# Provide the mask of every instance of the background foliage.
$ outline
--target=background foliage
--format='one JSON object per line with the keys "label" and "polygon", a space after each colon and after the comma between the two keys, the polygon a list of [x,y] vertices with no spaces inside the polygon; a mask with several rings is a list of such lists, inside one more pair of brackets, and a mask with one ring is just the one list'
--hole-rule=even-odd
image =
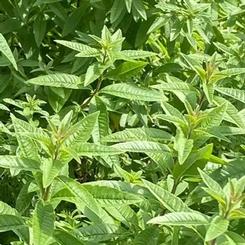
{"label": "background foliage", "polygon": [[245,244],[245,211],[244,207],[245,169],[245,107],[245,74],[245,0],[213,0],[159,0],[5,0],[0,2],[0,115],[1,119],[0,128],[0,244],[68,245],[73,244],[152,244],[211,244],[229,245]]}

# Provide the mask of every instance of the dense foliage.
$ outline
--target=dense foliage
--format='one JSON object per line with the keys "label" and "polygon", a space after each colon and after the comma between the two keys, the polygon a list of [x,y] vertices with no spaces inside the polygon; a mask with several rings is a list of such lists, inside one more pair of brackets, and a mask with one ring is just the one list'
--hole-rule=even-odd
{"label": "dense foliage", "polygon": [[25,245],[91,245],[96,244],[169,245],[206,244],[230,245],[245,244],[245,142],[245,33],[245,0],[8,0],[0,0],[0,118],[0,244]]}

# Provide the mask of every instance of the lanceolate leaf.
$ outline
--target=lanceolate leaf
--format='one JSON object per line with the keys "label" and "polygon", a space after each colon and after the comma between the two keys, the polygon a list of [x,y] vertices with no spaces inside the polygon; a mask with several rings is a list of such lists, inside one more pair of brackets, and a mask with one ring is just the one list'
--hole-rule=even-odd
{"label": "lanceolate leaf", "polygon": [[[75,152],[76,152],[77,155],[82,156],[95,156],[112,155],[119,154],[123,153],[124,149],[122,149],[114,147],[101,145],[97,144],[87,143],[80,143],[72,146],[71,150]],[[67,152],[69,152],[69,148],[67,148]]]}
{"label": "lanceolate leaf", "polygon": [[205,241],[209,241],[213,240],[227,231],[229,225],[229,221],[228,220],[221,217],[220,216],[216,216],[211,222],[206,234],[205,239]]}
{"label": "lanceolate leaf", "polygon": [[4,168],[20,170],[31,171],[40,171],[40,163],[34,160],[22,158],[19,158],[15,156],[9,155],[0,155],[0,167]]}
{"label": "lanceolate leaf", "polygon": [[208,185],[208,190],[207,190],[209,194],[210,194],[221,203],[224,204],[225,202],[225,194],[222,189],[220,185],[214,180],[201,170],[199,168],[199,172],[202,178],[202,179],[206,185],[207,187]]}
{"label": "lanceolate leaf", "polygon": [[159,143],[148,141],[129,141],[131,142],[120,143],[113,145],[113,147],[122,151],[135,152],[151,153],[156,153],[169,152],[170,150],[167,146]]}
{"label": "lanceolate leaf", "polygon": [[54,73],[56,74],[45,75],[30,79],[26,82],[28,83],[36,85],[48,86],[55,87],[66,88],[75,89],[79,89],[83,88],[82,82],[80,78],[77,76],[69,74],[61,73]]}
{"label": "lanceolate leaf", "polygon": [[145,88],[138,87],[134,85],[125,83],[118,83],[120,84],[115,84],[107,86],[101,90],[101,92],[107,94],[123,98],[131,100],[150,101],[165,101],[166,99],[166,97],[159,92],[157,91]]}
{"label": "lanceolate leaf", "polygon": [[231,97],[244,103],[245,103],[245,91],[243,90],[231,88],[225,87],[215,87],[215,90],[223,94]]}
{"label": "lanceolate leaf", "polygon": [[31,133],[34,131],[34,127],[26,122],[26,121],[21,120],[16,118],[15,116],[11,115],[11,117],[16,135],[17,140],[19,145],[20,151],[20,155],[24,157],[25,158],[36,160],[38,160],[39,159],[38,154],[38,150],[36,145],[34,141],[23,133],[27,133],[25,132]]}
{"label": "lanceolate leaf", "polygon": [[109,79],[121,80],[125,80],[136,75],[137,74],[147,65],[147,63],[142,61],[129,61],[124,63],[123,63],[107,74],[107,77],[111,78]]}
{"label": "lanceolate leaf", "polygon": [[70,146],[77,143],[83,143],[87,141],[91,136],[93,130],[97,120],[98,120],[99,113],[97,112],[90,114],[81,120],[80,120],[75,124],[68,128],[66,132],[66,138],[64,142],[65,145]]}
{"label": "lanceolate leaf", "polygon": [[0,232],[11,231],[12,229],[12,231],[24,228],[25,226],[25,224],[22,218],[15,215],[5,214],[0,214]]}
{"label": "lanceolate leaf", "polygon": [[221,97],[215,97],[214,101],[217,105],[221,105],[225,103],[226,103],[227,106],[226,111],[224,115],[224,120],[225,120],[232,123],[237,125],[238,127],[243,128],[245,127],[245,121],[240,115],[238,110],[232,103],[225,99]]}
{"label": "lanceolate leaf", "polygon": [[157,81],[161,83],[158,84],[151,87],[156,88],[166,91],[175,91],[190,92],[194,92],[196,91],[194,87],[191,85],[187,83],[183,82],[178,82],[174,81],[173,83],[167,83],[160,80],[161,81]]}
{"label": "lanceolate leaf", "polygon": [[[84,211],[84,212],[89,214],[89,218],[92,217],[92,219],[97,220],[97,222],[103,220],[107,222],[111,223],[112,221],[111,217],[100,207],[98,203],[95,199],[84,186],[72,179],[62,176],[63,177],[59,177],[60,182],[63,183],[66,188],[75,196],[77,200],[76,204],[79,209]],[[85,210],[88,209],[87,211]]]}
{"label": "lanceolate leaf", "polygon": [[14,231],[21,239],[27,243],[29,242],[29,231],[27,225],[26,225],[24,220],[21,216],[17,211],[17,210],[11,207],[7,204],[3,202],[0,202],[0,232],[9,231]]}
{"label": "lanceolate leaf", "polygon": [[189,212],[191,209],[178,197],[177,197],[173,194],[159,186],[150,182],[146,180],[143,180],[143,182],[145,186],[160,203],[167,209],[172,212]]}
{"label": "lanceolate leaf", "polygon": [[172,136],[168,133],[162,130],[154,128],[133,128],[131,129],[126,129],[107,136],[104,139],[103,137],[103,141],[107,142],[111,142],[130,141],[140,140],[159,141],[163,141],[167,140],[167,141],[172,139]]}
{"label": "lanceolate leaf", "polygon": [[140,50],[124,50],[120,52],[120,56],[118,56],[122,59],[126,60],[143,59],[149,57],[154,56],[157,54],[152,52]]}
{"label": "lanceolate leaf", "polygon": [[101,53],[96,49],[92,48],[86,45],[80,43],[67,41],[61,40],[55,40],[57,43],[65,46],[69,48],[79,52],[80,53],[76,55],[79,57],[94,57],[99,55]]}
{"label": "lanceolate leaf", "polygon": [[100,78],[105,70],[106,70],[107,66],[101,65],[97,62],[89,66],[87,70],[85,75],[84,86],[87,86],[92,83],[97,79],[101,79]]}
{"label": "lanceolate leaf", "polygon": [[116,206],[126,204],[136,204],[142,201],[142,199],[138,196],[131,193],[123,192],[110,187],[101,186],[93,185],[89,185],[89,183],[83,185],[96,200],[101,206],[109,206],[111,205]]}
{"label": "lanceolate leaf", "polygon": [[186,138],[181,130],[177,130],[177,133],[175,139],[175,148],[178,152],[178,158],[179,164],[183,164],[186,160],[191,152],[191,151],[193,147],[193,141],[192,139],[188,139]]}
{"label": "lanceolate leaf", "polygon": [[95,242],[108,240],[121,234],[121,235],[125,234],[125,229],[121,229],[121,232],[118,226],[113,224],[97,223],[92,225],[83,227],[80,228],[79,231],[83,237]]}
{"label": "lanceolate leaf", "polygon": [[19,70],[18,69],[15,59],[11,50],[9,47],[7,42],[3,35],[0,32],[0,50],[7,58],[12,64],[14,66],[15,70]]}
{"label": "lanceolate leaf", "polygon": [[211,77],[211,81],[214,82],[216,82],[227,77],[228,77],[241,74],[245,73],[245,68],[230,68],[232,69],[228,69],[218,72],[214,73]]}
{"label": "lanceolate leaf", "polygon": [[34,212],[32,224],[33,240],[34,244],[39,245],[41,245],[47,243],[52,238],[54,227],[54,211],[51,204],[44,203],[43,201],[39,201],[36,205]]}
{"label": "lanceolate leaf", "polygon": [[151,219],[148,223],[165,225],[174,226],[186,226],[190,225],[194,226],[203,225],[208,225],[209,223],[209,218],[206,216],[200,213],[196,212],[174,212],[176,213],[171,213]]}
{"label": "lanceolate leaf", "polygon": [[81,240],[81,239],[74,236],[68,232],[63,230],[55,230],[54,235],[55,240],[60,244],[63,245],[71,244],[74,245],[83,245],[86,243]]}

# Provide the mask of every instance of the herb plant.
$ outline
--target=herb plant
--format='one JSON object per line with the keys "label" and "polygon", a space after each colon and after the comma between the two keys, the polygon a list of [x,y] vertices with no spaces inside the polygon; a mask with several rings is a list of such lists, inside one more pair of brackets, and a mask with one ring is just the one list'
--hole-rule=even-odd
{"label": "herb plant", "polygon": [[245,11],[245,2],[240,0],[209,1],[205,0],[59,0],[5,0],[0,2],[0,85],[0,244],[23,245],[92,245],[96,244],[169,245],[201,244],[212,245],[230,245],[245,244],[245,83],[245,47],[244,43]]}

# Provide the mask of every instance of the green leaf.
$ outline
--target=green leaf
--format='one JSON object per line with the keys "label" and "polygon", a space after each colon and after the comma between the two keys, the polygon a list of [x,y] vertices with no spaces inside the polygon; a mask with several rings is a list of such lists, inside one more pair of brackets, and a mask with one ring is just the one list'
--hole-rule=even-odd
{"label": "green leaf", "polygon": [[44,203],[43,201],[38,201],[35,208],[33,216],[32,223],[33,241],[35,245],[39,245],[48,244],[48,243],[52,238],[54,227],[54,212],[53,208],[51,204]]}
{"label": "green leaf", "polygon": [[133,0],[125,0],[125,4],[128,12],[130,13],[131,11],[132,4]]}
{"label": "green leaf", "polygon": [[153,141],[157,142],[162,141],[168,141],[172,140],[172,135],[162,130],[154,128],[127,128],[127,129],[111,134],[103,138],[103,141],[106,142],[115,142],[126,141],[124,142],[131,141],[141,140],[144,141]]}
{"label": "green leaf", "polygon": [[111,224],[109,223],[107,224],[103,222],[104,223],[100,222],[102,223],[98,223],[87,226],[81,227],[79,230],[80,234],[87,240],[98,243],[100,241],[105,241],[110,240],[115,237],[117,237],[121,235],[125,235],[125,229],[119,229],[118,225]]}
{"label": "green leaf", "polygon": [[115,0],[113,3],[111,10],[110,18],[110,22],[113,23],[114,23],[119,20],[120,20],[121,16],[125,16],[124,15],[126,11],[126,8],[124,7],[126,7],[124,3],[124,1],[119,0]]}
{"label": "green leaf", "polygon": [[46,32],[46,24],[47,22],[44,15],[41,16],[40,14],[34,21],[33,26],[34,35],[35,39],[36,42],[38,47],[39,47],[42,42]]}
{"label": "green leaf", "polygon": [[31,171],[40,171],[40,163],[36,161],[31,159],[19,158],[15,156],[9,155],[0,155],[0,167],[4,168],[20,170]]}
{"label": "green leaf", "polygon": [[146,229],[142,230],[138,233],[133,241],[133,244],[136,245],[146,245],[144,244],[158,245],[159,237],[159,230],[154,227],[147,227]]}
{"label": "green leaf", "polygon": [[224,114],[226,111],[227,106],[226,103],[223,104],[213,109],[209,110],[207,114],[205,116],[201,122],[200,126],[206,128],[214,127],[215,126],[219,126],[223,120],[224,118]]}
{"label": "green leaf", "polygon": [[175,150],[179,151],[178,152],[178,160],[180,165],[181,165],[185,162],[192,150],[194,141],[192,139],[188,139],[186,138],[181,130],[177,130],[177,133],[175,139]]}
{"label": "green leaf", "polygon": [[146,62],[140,61],[128,61],[119,65],[119,66],[107,73],[107,77],[114,80],[125,80],[130,78],[138,74],[147,64]]}
{"label": "green leaf", "polygon": [[224,234],[224,235],[217,238],[217,242],[220,242],[217,244],[226,245],[241,245],[245,244],[245,240],[243,236],[241,236],[238,234],[234,232],[229,231]]}
{"label": "green leaf", "polygon": [[34,141],[24,133],[31,133],[35,131],[35,128],[30,124],[22,120],[18,119],[13,115],[11,115],[11,117],[15,132],[18,143],[18,145],[20,149],[20,155],[21,157],[34,160],[39,161],[38,150],[37,146]]}
{"label": "green leaf", "polygon": [[145,88],[138,87],[132,84],[120,83],[118,84],[114,84],[107,86],[101,90],[101,93],[103,93],[131,100],[148,101],[163,101],[168,99],[164,96],[164,95],[157,91]]}
{"label": "green leaf", "polygon": [[13,231],[24,241],[27,243],[29,242],[29,230],[24,221],[20,215],[17,210],[11,207],[7,204],[3,202],[0,201],[0,232],[12,230]]}
{"label": "green leaf", "polygon": [[208,216],[206,216],[198,212],[177,212],[173,213],[170,213],[163,216],[156,217],[147,222],[153,224],[158,224],[172,226],[190,226],[207,225],[209,224],[209,220]]}
{"label": "green leaf", "polygon": [[157,88],[162,90],[165,91],[174,91],[191,92],[195,92],[196,90],[192,85],[185,82],[179,82],[175,81],[172,83],[167,83],[163,81],[159,80],[158,79],[159,84],[151,86],[154,88]]}
{"label": "green leaf", "polygon": [[42,159],[42,177],[43,187],[46,188],[50,185],[51,185],[55,177],[57,177],[59,173],[62,169],[64,167],[64,163],[58,160],[54,160],[50,158],[46,158]]}
{"label": "green leaf", "polygon": [[145,10],[144,5],[142,1],[143,0],[133,0],[132,2],[132,6],[133,10],[134,10],[145,20],[147,20],[147,15]]}
{"label": "green leaf", "polygon": [[119,190],[110,187],[102,186],[94,185],[89,185],[89,183],[82,184],[88,191],[102,207],[113,206],[125,205],[125,204],[129,205],[130,204],[136,204],[140,202],[142,202],[142,198],[139,196],[131,193],[123,192]]}
{"label": "green leaf", "polygon": [[193,57],[183,54],[180,55],[184,58],[184,59],[188,65],[189,66],[190,66],[192,70],[193,70],[199,75],[203,82],[204,80],[205,82],[205,71],[201,66]]}
{"label": "green leaf", "polygon": [[211,77],[212,78],[210,78],[212,82],[216,82],[227,77],[233,76],[235,75],[239,75],[245,73],[245,68],[231,68],[229,69],[223,70],[219,72],[214,73]]}
{"label": "green leaf", "polygon": [[7,58],[11,63],[14,66],[15,70],[19,70],[18,69],[15,59],[11,50],[9,47],[7,42],[3,35],[0,32],[0,50]]}
{"label": "green leaf", "polygon": [[105,70],[109,67],[108,66],[100,65],[99,63],[95,63],[91,65],[90,65],[87,70],[85,75],[84,86],[87,86],[92,83],[97,79],[101,79],[100,78]]}
{"label": "green leaf", "polygon": [[80,120],[76,123],[66,130],[66,134],[65,138],[64,143],[67,147],[74,145],[72,144],[85,143],[90,138],[93,130],[98,119],[99,113],[100,112],[97,112],[90,114],[81,120]]}
{"label": "green leaf", "polygon": [[237,109],[232,103],[225,99],[221,97],[215,97],[214,100],[215,104],[217,104],[219,106],[225,103],[226,103],[227,107],[226,111],[224,115],[224,120],[225,120],[234,124],[241,128],[245,128],[245,122]]}
{"label": "green leaf", "polygon": [[206,161],[209,160],[212,154],[213,146],[213,144],[209,144],[197,150],[191,152],[185,163],[186,164],[178,165],[174,166],[174,169],[173,174],[176,180],[186,175],[188,175],[188,171],[197,161],[202,160]]}
{"label": "green leaf", "polygon": [[61,183],[73,194],[77,201],[75,203],[77,207],[88,215],[90,219],[92,219],[97,222],[101,222],[104,221],[109,223],[113,222],[110,216],[102,209],[98,203],[84,186],[72,179],[64,176],[62,176],[58,178]]}
{"label": "green leaf", "polygon": [[241,90],[232,88],[224,87],[215,87],[215,90],[223,94],[233,98],[242,102],[243,103],[245,103],[245,90]]}
{"label": "green leaf", "polygon": [[8,107],[3,104],[0,104],[0,110],[9,111],[10,111]]}
{"label": "green leaf", "polygon": [[[220,203],[225,204],[226,201],[225,194],[223,191],[223,190],[219,184],[205,173],[201,170],[199,168],[199,172],[203,181],[206,185],[208,188],[208,193],[214,197],[212,198],[214,198],[220,202]],[[205,188],[204,190],[206,190]]]}
{"label": "green leaf", "polygon": [[203,84],[203,90],[206,97],[210,105],[211,104],[212,106],[213,102],[214,90],[214,85],[212,84],[207,84],[205,81]]}
{"label": "green leaf", "polygon": [[71,49],[80,52],[75,56],[78,57],[95,57],[99,55],[100,55],[100,53],[97,49],[93,48],[90,47],[84,44],[62,40],[55,40],[55,42]]}
{"label": "green leaf", "polygon": [[100,97],[96,96],[95,97],[95,108],[98,112],[99,110],[99,115],[98,120],[94,127],[92,135],[93,137],[94,143],[102,142],[102,138],[109,134],[110,132],[109,123],[110,125],[109,118],[109,113],[107,110],[107,108],[104,102]]}
{"label": "green leaf", "polygon": [[6,214],[0,214],[0,232],[4,232],[12,230],[14,231],[20,229],[24,228],[25,226],[25,224],[22,218],[18,216],[14,215]]}
{"label": "green leaf", "polygon": [[152,194],[165,208],[172,212],[188,212],[192,210],[181,200],[181,199],[170,192],[157,185],[150,182],[146,180],[142,180],[144,185]]}
{"label": "green leaf", "polygon": [[67,148],[67,152],[72,151],[76,152],[77,155],[82,156],[95,156],[112,155],[119,154],[123,153],[123,149],[120,149],[113,146],[106,146],[97,144],[89,143],[80,143],[78,144],[72,145],[71,148]]}
{"label": "green leaf", "polygon": [[223,234],[227,231],[229,225],[229,221],[219,216],[216,216],[211,222],[206,233],[205,237],[205,241],[209,241],[213,240],[219,236]]}
{"label": "green leaf", "polygon": [[63,73],[54,73],[56,74],[45,75],[33,78],[29,80],[27,80],[27,84],[28,83],[36,85],[47,86],[65,88],[75,89],[79,89],[83,88],[83,85],[81,79],[77,76],[69,74]]}
{"label": "green leaf", "polygon": [[119,54],[119,58],[125,60],[129,60],[127,61],[138,59],[144,59],[149,57],[157,55],[156,54],[156,53],[148,51],[138,50],[121,50]]}
{"label": "green leaf", "polygon": [[145,141],[141,140],[143,141],[133,141],[122,143],[120,143],[113,145],[114,148],[122,151],[135,152],[150,153],[156,153],[169,152],[170,150],[168,146],[166,145],[150,141]]}
{"label": "green leaf", "polygon": [[53,235],[55,239],[59,244],[64,245],[72,244],[73,245],[82,245],[87,244],[80,239],[82,238],[79,238],[79,239],[74,236],[69,232],[62,230],[55,230]]}

